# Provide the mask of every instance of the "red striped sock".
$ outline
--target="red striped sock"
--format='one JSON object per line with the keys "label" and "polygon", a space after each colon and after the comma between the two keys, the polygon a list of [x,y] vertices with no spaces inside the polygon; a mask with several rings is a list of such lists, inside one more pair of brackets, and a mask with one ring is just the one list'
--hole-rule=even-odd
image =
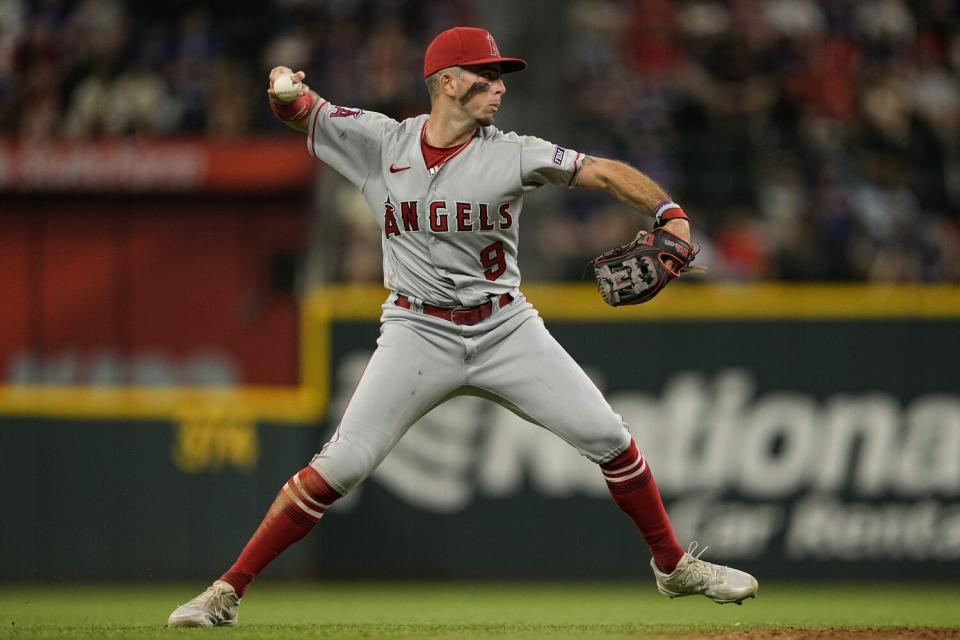
{"label": "red striped sock", "polygon": [[340,497],[314,469],[308,466],[297,473],[285,484],[261,523],[233,565],[220,579],[230,584],[241,597],[259,572],[288,547],[305,536],[320,519],[329,507]]}
{"label": "red striped sock", "polygon": [[661,570],[667,573],[671,573],[685,552],[677,540],[667,515],[658,489],[650,469],[632,438],[629,447],[614,459],[600,465],[610,493],[619,507],[633,519],[650,549],[656,563]]}

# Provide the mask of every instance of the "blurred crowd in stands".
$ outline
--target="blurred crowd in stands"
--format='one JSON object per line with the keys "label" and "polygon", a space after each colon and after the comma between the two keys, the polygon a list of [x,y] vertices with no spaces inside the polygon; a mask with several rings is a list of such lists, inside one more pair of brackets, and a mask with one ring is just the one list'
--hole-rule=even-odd
{"label": "blurred crowd in stands", "polygon": [[580,146],[608,150],[650,171],[708,226],[710,264],[719,266],[724,277],[833,280],[960,281],[960,4],[949,1],[867,0],[863,1],[747,0],[728,2],[642,0],[628,3],[593,1],[574,4],[569,15],[579,36],[571,45],[568,58],[569,86]]}
{"label": "blurred crowd in stands", "polygon": [[[308,83],[337,102],[402,117],[424,112],[429,105],[420,77],[423,50],[432,35],[454,24],[490,24],[507,56],[549,49],[554,65],[529,70],[558,80],[539,84],[538,94],[508,95],[508,109],[550,110],[554,127],[547,133],[527,126],[523,133],[542,135],[579,151],[625,160],[654,176],[692,215],[711,278],[739,280],[792,280],[960,282],[960,0],[680,0],[580,0],[540,2],[549,30],[490,16],[515,9],[515,3],[460,0],[321,0],[232,1],[0,0],[0,135],[25,139],[179,136],[235,137],[279,133],[264,98],[266,71],[277,63],[308,71]],[[529,279],[581,279],[585,260],[634,233],[637,217],[601,195],[574,189],[549,197],[524,221],[521,263]],[[369,216],[337,211],[340,258],[332,273],[338,280],[379,279],[379,240]],[[350,209],[357,200],[336,196],[320,200]]]}
{"label": "blurred crowd in stands", "polygon": [[470,17],[457,10],[459,2],[370,2],[359,0],[300,1],[220,0],[201,2],[181,0],[148,1],[144,0],[0,0],[0,134],[25,138],[91,138],[107,136],[162,136],[198,134],[216,137],[235,137],[277,130],[264,99],[266,70],[278,64],[310,70],[311,80],[331,93],[370,103],[370,109],[404,110],[412,95],[423,105],[422,86],[409,76],[420,57],[420,33]]}

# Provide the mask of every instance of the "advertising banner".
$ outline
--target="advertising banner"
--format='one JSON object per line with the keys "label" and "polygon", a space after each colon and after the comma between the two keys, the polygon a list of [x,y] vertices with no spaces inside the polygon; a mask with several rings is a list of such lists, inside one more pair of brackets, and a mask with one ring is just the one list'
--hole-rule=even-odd
{"label": "advertising banner", "polygon": [[275,192],[304,188],[309,184],[314,167],[301,138],[292,136],[284,138],[253,138],[234,141],[171,140],[167,141],[138,141],[122,140],[98,142],[78,141],[73,143],[0,141],[0,192],[55,193],[67,192],[148,193],[236,192],[240,193]]}
{"label": "advertising banner", "polygon": [[[710,545],[709,558],[744,566],[771,577],[956,578],[960,573],[960,394],[957,371],[960,353],[956,321],[793,321],[657,322],[642,325],[574,322],[548,324],[555,336],[598,382],[614,409],[624,417],[652,468],[681,541]],[[324,522],[322,555],[328,571],[337,573],[549,577],[600,576],[625,578],[643,570],[648,557],[641,538],[610,500],[598,470],[561,440],[504,409],[477,398],[458,398],[436,409],[411,429],[359,493]],[[340,406],[353,388],[369,354],[370,329],[355,325],[335,330],[334,378]],[[338,551],[348,544],[364,554],[365,564]],[[638,361],[657,365],[637,370]]]}

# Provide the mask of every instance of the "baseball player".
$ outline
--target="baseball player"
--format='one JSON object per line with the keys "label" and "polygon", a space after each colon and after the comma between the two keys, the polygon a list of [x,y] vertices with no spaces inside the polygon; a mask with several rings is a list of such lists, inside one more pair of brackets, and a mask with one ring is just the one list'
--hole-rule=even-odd
{"label": "baseball player", "polygon": [[307,534],[333,504],[367,478],[412,424],[439,404],[456,395],[471,394],[490,399],[559,436],[600,467],[615,503],[635,522],[652,555],[651,564],[659,591],[671,597],[701,594],[718,603],[739,602],[755,595],[759,583],[749,574],[701,560],[694,544],[685,552],[674,535],[650,468],[623,422],[581,368],[554,339],[521,291],[517,259],[518,233],[524,194],[546,184],[604,190],[640,211],[656,216],[656,224],[684,241],[691,237],[686,214],[650,178],[625,164],[588,156],[538,138],[499,131],[493,122],[505,96],[504,75],[525,69],[524,60],[502,56],[493,37],[483,28],[456,27],[437,35],[425,53],[423,73],[431,99],[431,113],[398,122],[382,114],[334,105],[302,84],[294,101],[280,102],[273,81],[287,74],[300,83],[305,73],[278,66],[271,71],[269,95],[274,113],[290,127],[305,134],[309,153],[346,177],[361,191],[380,227],[385,287],[391,292],[383,304],[378,345],[331,440],[283,488],[234,564],[207,590],[169,615],[168,627],[235,625],[239,601],[256,575],[284,549]]}

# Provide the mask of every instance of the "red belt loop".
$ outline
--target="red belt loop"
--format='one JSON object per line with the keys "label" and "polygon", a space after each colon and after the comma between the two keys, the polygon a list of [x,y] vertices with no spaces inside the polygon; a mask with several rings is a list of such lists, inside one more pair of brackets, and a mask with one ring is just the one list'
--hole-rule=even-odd
{"label": "red belt loop", "polygon": [[[440,307],[424,303],[422,307],[424,314],[440,318],[458,325],[474,325],[488,318],[493,313],[493,303],[491,299],[484,303],[473,307]],[[410,299],[399,293],[395,301],[396,306],[408,309],[412,307]],[[512,302],[513,298],[508,292],[499,296],[499,307],[503,308]]]}

